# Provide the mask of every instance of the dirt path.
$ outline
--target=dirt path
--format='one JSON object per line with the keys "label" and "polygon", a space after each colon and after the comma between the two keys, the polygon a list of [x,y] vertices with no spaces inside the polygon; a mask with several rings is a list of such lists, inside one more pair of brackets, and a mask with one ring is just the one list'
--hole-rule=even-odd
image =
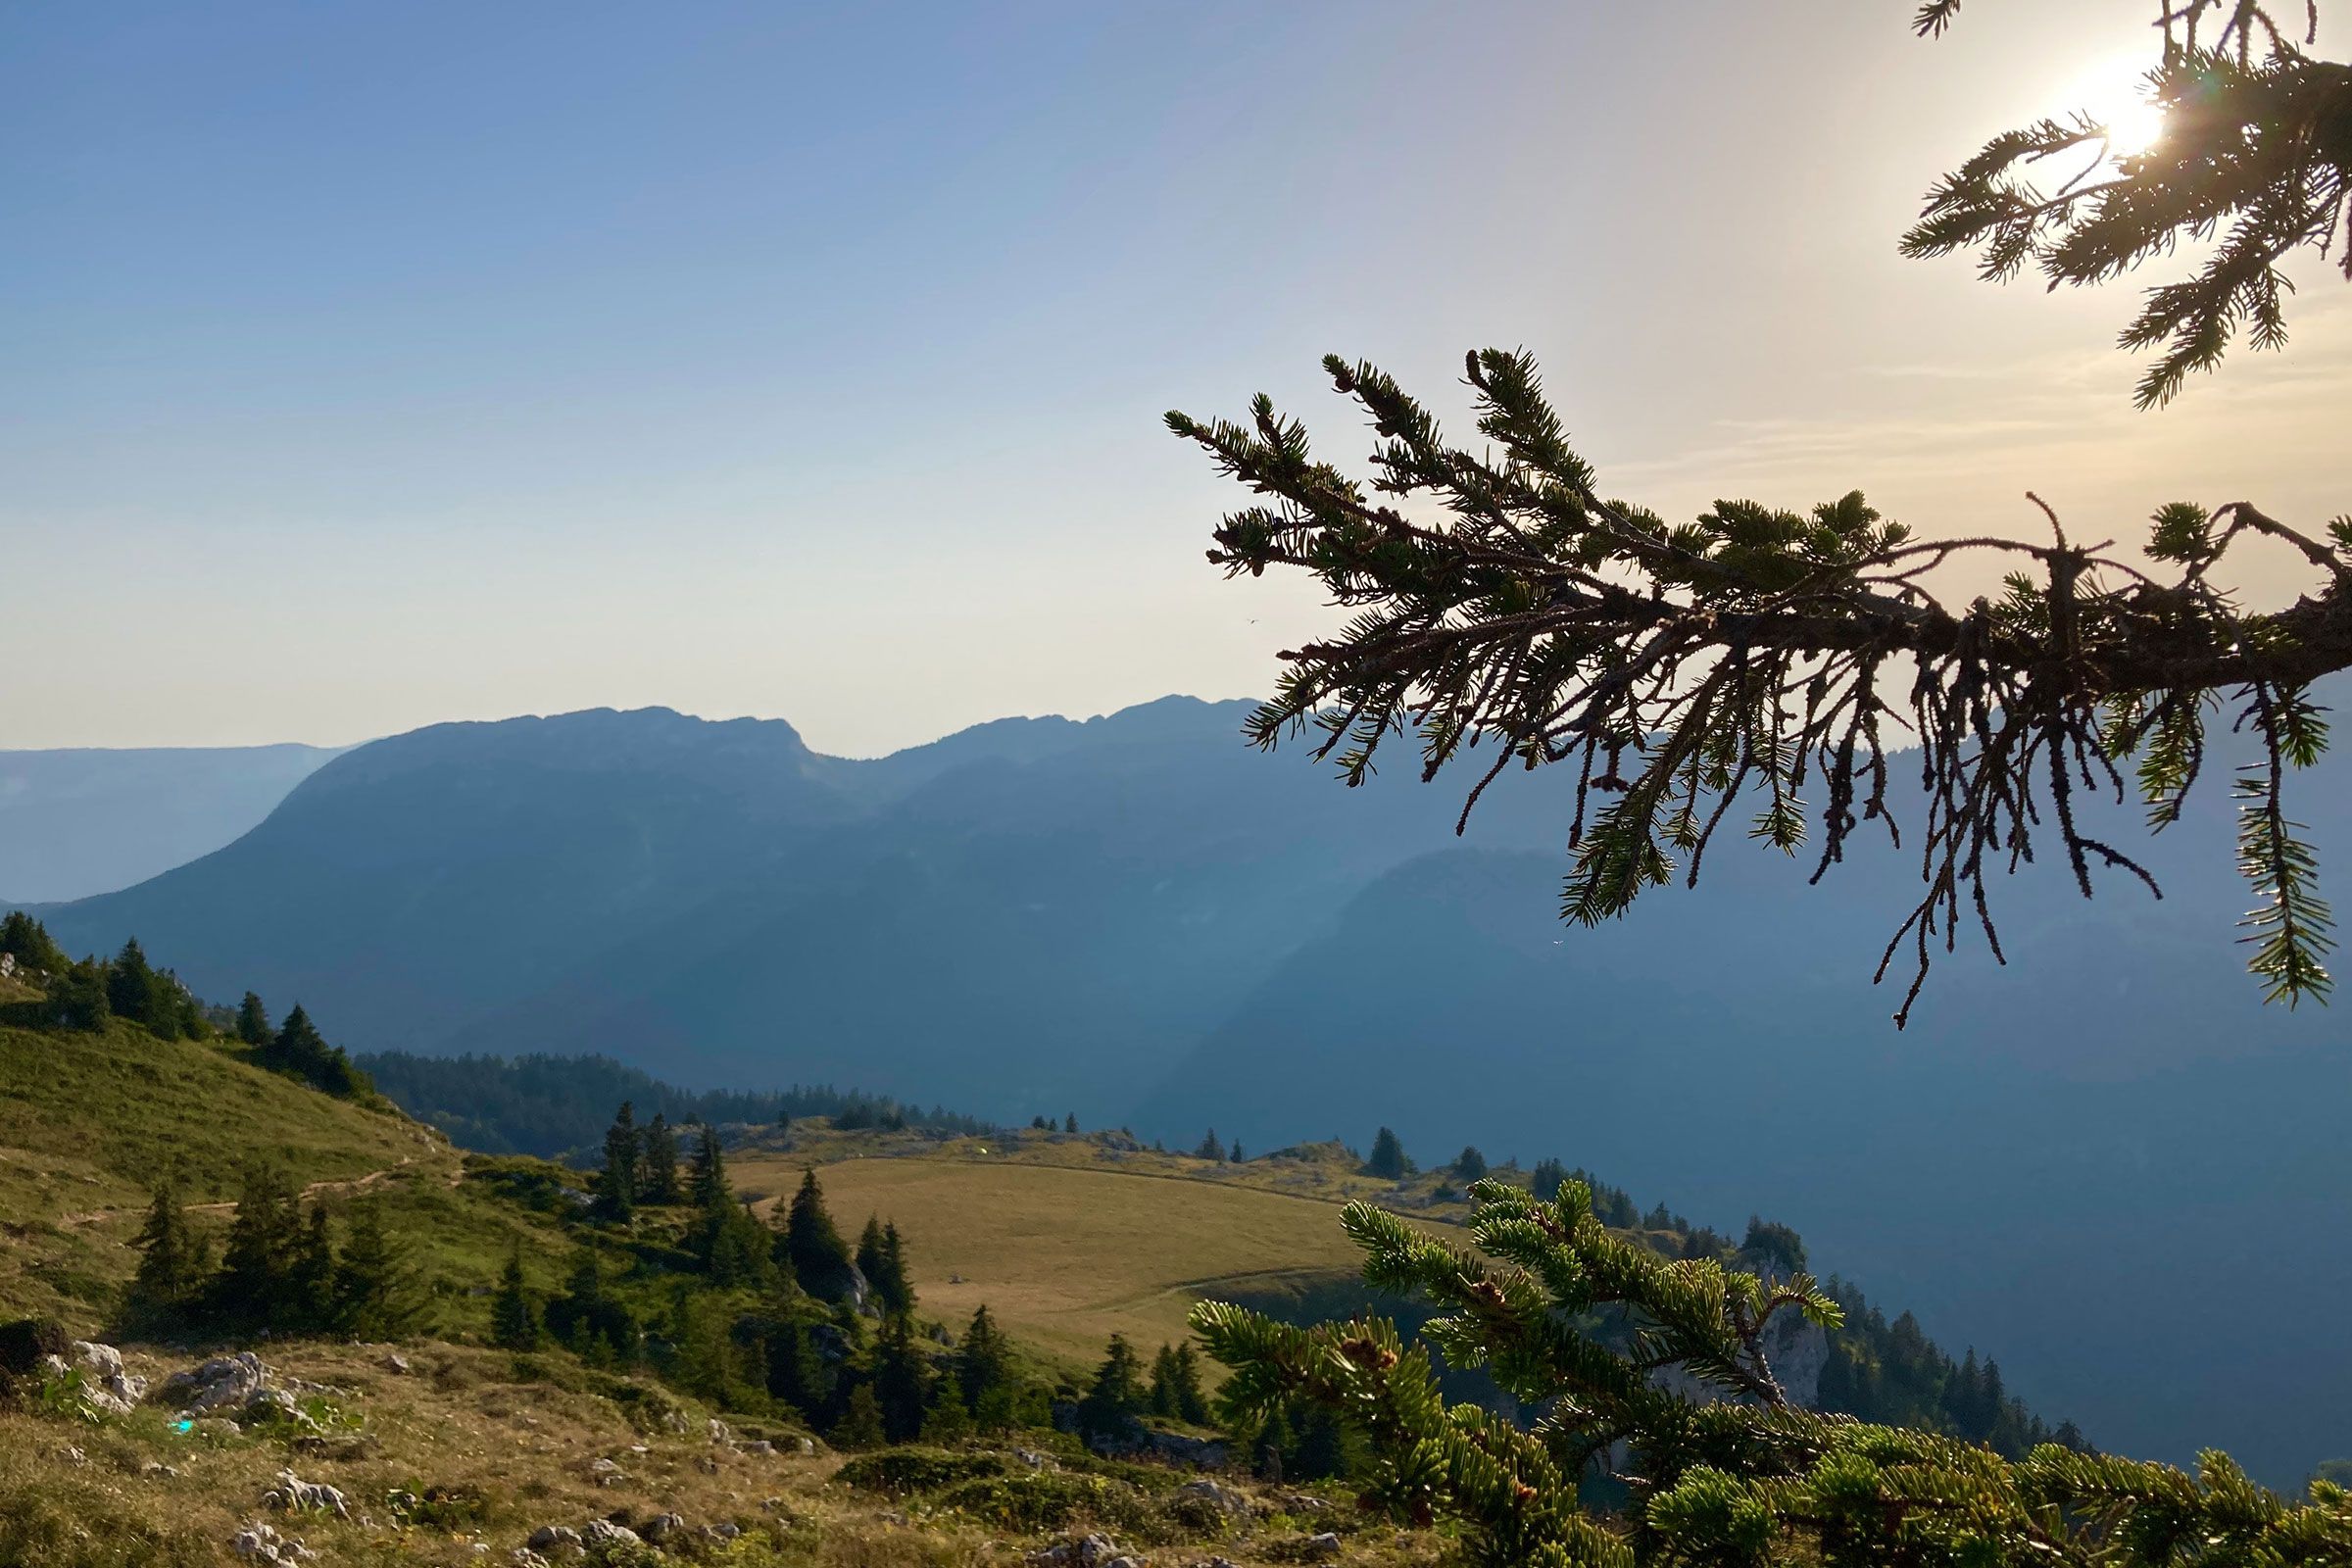
{"label": "dirt path", "polygon": [[[314,1201],[328,1194],[347,1195],[365,1192],[393,1179],[415,1163],[416,1155],[405,1155],[393,1165],[352,1178],[326,1179],[306,1184],[298,1196],[304,1201]],[[60,1226],[70,1228],[101,1224],[126,1214],[144,1211],[140,1208],[122,1206],[65,1214],[57,1222]],[[235,1200],[183,1205],[183,1212],[195,1214],[232,1214],[237,1205]],[[448,1186],[455,1190],[464,1180],[462,1164],[449,1171]]]}

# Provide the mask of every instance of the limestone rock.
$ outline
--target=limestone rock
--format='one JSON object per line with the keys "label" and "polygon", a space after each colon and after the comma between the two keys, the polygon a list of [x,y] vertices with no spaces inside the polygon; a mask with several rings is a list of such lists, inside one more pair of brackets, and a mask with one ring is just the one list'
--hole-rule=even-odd
{"label": "limestone rock", "polygon": [[281,1469],[276,1475],[276,1485],[263,1495],[263,1504],[289,1512],[326,1511],[346,1520],[350,1517],[348,1499],[340,1490],[330,1485],[303,1481],[290,1469]]}

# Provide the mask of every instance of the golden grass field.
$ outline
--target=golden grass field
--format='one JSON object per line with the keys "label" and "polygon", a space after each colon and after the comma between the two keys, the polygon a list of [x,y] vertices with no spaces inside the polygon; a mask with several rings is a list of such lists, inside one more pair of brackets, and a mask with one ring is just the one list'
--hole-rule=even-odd
{"label": "golden grass field", "polygon": [[806,1166],[814,1166],[835,1220],[852,1240],[870,1213],[897,1224],[906,1243],[924,1311],[955,1323],[985,1303],[1012,1336],[1037,1351],[1079,1367],[1099,1360],[1110,1333],[1125,1334],[1145,1352],[1187,1336],[1186,1313],[1196,1300],[1228,1293],[1253,1296],[1303,1284],[1355,1276],[1360,1258],[1341,1228],[1338,1197],[1296,1195],[1230,1177],[1236,1169],[1174,1155],[1113,1154],[1089,1142],[1026,1137],[1010,1144],[964,1139],[926,1150],[901,1143],[891,1155],[849,1153],[857,1142],[814,1139],[806,1150],[742,1149],[731,1159],[739,1190],[760,1195],[762,1211],[788,1199]]}

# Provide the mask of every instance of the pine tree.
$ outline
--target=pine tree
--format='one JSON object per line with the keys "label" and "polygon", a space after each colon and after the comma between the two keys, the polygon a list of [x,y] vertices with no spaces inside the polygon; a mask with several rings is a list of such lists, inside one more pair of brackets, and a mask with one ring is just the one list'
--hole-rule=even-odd
{"label": "pine tree", "polygon": [[1174,1414],[1177,1419],[1196,1425],[1207,1425],[1211,1412],[1200,1379],[1198,1356],[1190,1342],[1176,1346],[1173,1372]]}
{"label": "pine tree", "polygon": [[503,1348],[518,1351],[530,1351],[539,1348],[544,1336],[540,1316],[528,1291],[522,1264],[520,1244],[516,1242],[502,1272],[500,1284],[491,1308],[492,1343]]}
{"label": "pine tree", "polygon": [[1246,1161],[1241,1142],[1237,1139],[1231,1145],[1228,1152],[1228,1158],[1231,1163],[1242,1163]]}
{"label": "pine tree", "polygon": [[599,1182],[598,1206],[605,1217],[623,1226],[633,1221],[637,1196],[637,1175],[639,1160],[639,1133],[635,1124],[632,1102],[622,1102],[603,1142],[604,1162]]}
{"label": "pine tree", "polygon": [[1075,1134],[1079,1132],[1078,1120],[1073,1110],[1065,1116],[1062,1130],[1068,1134]]}
{"label": "pine tree", "polygon": [[153,969],[135,937],[127,941],[106,969],[108,1001],[114,1015],[137,1023],[166,1038],[175,1038],[180,1033],[176,987]]}
{"label": "pine tree", "polygon": [[61,977],[50,985],[42,1021],[49,1026],[95,1034],[106,1029],[114,1014],[108,993],[106,968],[89,956],[67,965]]}
{"label": "pine tree", "polygon": [[1555,1158],[1546,1158],[1538,1162],[1531,1172],[1531,1194],[1540,1201],[1548,1201],[1554,1198],[1560,1187],[1568,1178],[1568,1172],[1563,1163]]}
{"label": "pine tree", "polygon": [[970,1439],[976,1428],[970,1412],[965,1405],[959,1386],[954,1376],[937,1379],[933,1389],[931,1402],[924,1413],[921,1425],[921,1437],[924,1442],[953,1447]]}
{"label": "pine tree", "polygon": [[1146,1401],[1151,1414],[1163,1418],[1172,1419],[1178,1415],[1178,1399],[1176,1390],[1176,1358],[1173,1347],[1163,1342],[1154,1358]]}
{"label": "pine tree", "polygon": [[929,1373],[908,1315],[894,1312],[886,1317],[876,1343],[872,1387],[887,1442],[910,1443],[922,1434],[925,1409],[929,1401]]}
{"label": "pine tree", "polygon": [[883,1234],[878,1215],[870,1215],[861,1231],[854,1254],[854,1262],[879,1300],[882,1297],[881,1278],[884,1268]]}
{"label": "pine tree", "polygon": [[1400,1181],[1410,1172],[1410,1166],[1396,1134],[1384,1125],[1377,1132],[1370,1155],[1362,1168],[1366,1174],[1388,1181]]}
{"label": "pine tree", "polygon": [[199,1303],[209,1287],[213,1264],[209,1246],[193,1231],[182,1208],[176,1187],[168,1182],[153,1193],[145,1222],[134,1243],[141,1254],[128,1296],[133,1309],[148,1319],[170,1321],[184,1315]]}
{"label": "pine tree", "polygon": [[1148,1408],[1148,1395],[1143,1381],[1141,1363],[1124,1336],[1114,1333],[1109,1341],[1105,1356],[1076,1413],[1080,1430],[1091,1438],[1122,1442],[1134,1428],[1135,1418]]}
{"label": "pine tree", "polygon": [[697,1208],[707,1210],[731,1201],[731,1185],[725,1170],[723,1151],[714,1128],[706,1123],[701,1127],[687,1181],[687,1198]]}
{"label": "pine tree", "polygon": [[1224,1162],[1226,1150],[1211,1127],[1194,1152],[1195,1158],[1210,1161]]}
{"label": "pine tree", "polygon": [[273,1036],[262,999],[255,992],[247,991],[244,995],[237,1013],[234,1029],[236,1037],[249,1047],[259,1048],[268,1044]]}
{"label": "pine tree", "polygon": [[642,1130],[636,1197],[646,1203],[661,1205],[676,1204],[681,1198],[676,1138],[664,1115],[658,1111]]}
{"label": "pine tree", "polygon": [[290,1259],[286,1297],[287,1321],[308,1325],[322,1325],[335,1316],[337,1265],[327,1212],[322,1204],[314,1203],[309,1212],[308,1222]]}
{"label": "pine tree", "polygon": [[[1600,1224],[1586,1183],[1570,1180],[1548,1205],[1497,1181],[1478,1186],[1466,1246],[1444,1244],[1371,1203],[1349,1204],[1344,1224],[1366,1255],[1366,1283],[1426,1297],[1440,1312],[1427,1331],[1455,1364],[1485,1364],[1510,1397],[1548,1412],[1541,1432],[1440,1396],[1427,1345],[1408,1346],[1385,1319],[1296,1328],[1222,1302],[1196,1306],[1192,1321],[1213,1355],[1234,1371],[1226,1390],[1237,1421],[1261,1421],[1259,1450],[1282,1455],[1289,1445],[1269,1439],[1290,1408],[1320,1409],[1371,1441],[1369,1503],[1425,1525],[1441,1515],[1458,1524],[1465,1560],[1478,1568],[1609,1568],[1698,1563],[1775,1568],[1834,1562],[2143,1568],[2178,1565],[2182,1542],[2203,1561],[2334,1568],[2352,1552],[2352,1499],[2321,1493],[2299,1506],[2263,1492],[2218,1452],[2201,1459],[2199,1475],[2045,1445],[2017,1460],[1939,1433],[1868,1424],[1791,1404],[1761,1347],[1770,1318],[1787,1311],[1835,1328],[1842,1311],[1806,1274],[1769,1281],[1710,1260],[1670,1261]],[[1645,1500],[1631,1528],[1582,1508],[1578,1480],[1602,1453]],[[1676,1363],[1731,1397],[1698,1404],[1651,1380],[1655,1367]],[[1630,1319],[1644,1325],[1640,1341],[1627,1345],[1605,1326]]]}
{"label": "pine tree", "polygon": [[11,910],[0,922],[0,951],[15,957],[20,968],[35,977],[64,975],[71,962],[41,922],[21,910]]}
{"label": "pine tree", "polygon": [[1484,1179],[1488,1172],[1488,1164],[1482,1152],[1474,1147],[1466,1146],[1453,1163],[1451,1169],[1454,1176],[1462,1181],[1473,1182]]}
{"label": "pine tree", "polygon": [[847,1451],[855,1451],[881,1446],[887,1440],[880,1405],[871,1383],[860,1383],[851,1392],[842,1416],[827,1437],[834,1447]]}
{"label": "pine tree", "polygon": [[1009,1394],[1013,1379],[1010,1350],[985,1303],[976,1309],[956,1348],[956,1377],[966,1404],[983,1426],[995,1425],[986,1418],[990,1411],[1001,1406],[1009,1409]]}
{"label": "pine tree", "polygon": [[295,1251],[301,1237],[295,1196],[283,1176],[273,1166],[258,1165],[247,1172],[232,1219],[220,1274],[214,1284],[218,1309],[231,1318],[263,1323],[282,1322]]}
{"label": "pine tree", "polygon": [[903,1238],[894,1223],[886,1223],[883,1228],[881,1254],[881,1272],[874,1282],[886,1312],[911,1313],[916,1303],[916,1297],[907,1268]]}
{"label": "pine tree", "polygon": [[855,1278],[851,1254],[826,1209],[813,1167],[805,1169],[804,1179],[789,1207],[786,1227],[780,1239],[782,1253],[779,1261],[788,1266],[802,1289],[822,1300],[837,1300],[850,1294]]}
{"label": "pine tree", "polygon": [[337,1328],[364,1339],[383,1340],[401,1337],[414,1323],[420,1309],[407,1249],[386,1227],[379,1203],[368,1200],[356,1205],[351,1215],[347,1240],[336,1268],[333,1294]]}

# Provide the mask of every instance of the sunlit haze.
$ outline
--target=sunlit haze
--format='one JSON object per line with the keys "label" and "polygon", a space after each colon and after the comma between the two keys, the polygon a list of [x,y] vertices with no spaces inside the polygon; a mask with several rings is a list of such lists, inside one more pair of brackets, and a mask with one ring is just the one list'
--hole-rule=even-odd
{"label": "sunlit haze", "polygon": [[1375,359],[1457,416],[1464,349],[1529,347],[1608,490],[1683,517],[1726,494],[1801,507],[1855,487],[1923,532],[2037,532],[2032,486],[2085,539],[2135,539],[2160,501],[2247,499],[2310,523],[2340,508],[2352,463],[2340,434],[2349,291],[2311,285],[2293,303],[2293,353],[2238,356],[2163,413],[2132,412],[2133,364],[2111,346],[2141,283],[2057,294],[1979,283],[1971,261],[1904,262],[1894,240],[1934,178],[2021,118],[2092,108],[2138,139],[2139,0],[2084,3],[1915,41],[1899,6],[1710,4],[1637,7],[1406,5],[938,8],[176,5],[14,8],[0,22],[0,161],[12,239],[0,256],[0,534],[9,667],[51,675],[0,685],[0,746],[346,742],[437,720],[617,705],[789,717],[822,750],[872,755],[1006,712],[1096,712],[1164,694],[1253,695],[1316,609],[1302,584],[1223,585],[1200,554],[1231,493],[1157,422],[1164,409],[1230,415],[1265,389],[1348,464],[1369,441],[1316,370],[1325,351]]}

